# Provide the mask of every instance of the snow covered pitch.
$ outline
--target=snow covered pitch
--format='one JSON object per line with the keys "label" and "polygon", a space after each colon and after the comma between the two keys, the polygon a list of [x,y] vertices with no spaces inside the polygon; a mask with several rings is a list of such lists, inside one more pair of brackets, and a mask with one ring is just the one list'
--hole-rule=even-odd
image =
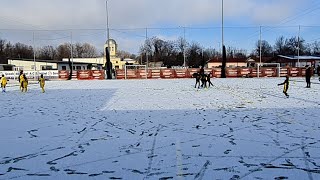
{"label": "snow covered pitch", "polygon": [[303,78],[291,78],[288,94],[291,98],[286,98],[278,84],[283,82],[284,78],[266,78],[261,79],[212,79],[214,87],[198,90],[194,88],[195,79],[155,80],[70,81],[46,82],[46,93],[42,93],[38,84],[30,85],[28,93],[21,93],[16,86],[9,86],[6,93],[1,93],[0,128],[0,179],[130,179],[260,179],[320,179],[320,85],[316,78],[311,81],[319,84],[312,84],[310,89],[305,88],[306,84]]}

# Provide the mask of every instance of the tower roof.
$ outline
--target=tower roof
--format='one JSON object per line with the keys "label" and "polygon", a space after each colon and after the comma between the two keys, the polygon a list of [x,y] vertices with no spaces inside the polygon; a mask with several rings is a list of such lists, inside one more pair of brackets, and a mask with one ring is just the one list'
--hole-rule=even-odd
{"label": "tower roof", "polygon": [[[113,39],[109,39],[110,44],[117,44],[115,40]],[[105,44],[108,44],[108,40],[107,40]]]}

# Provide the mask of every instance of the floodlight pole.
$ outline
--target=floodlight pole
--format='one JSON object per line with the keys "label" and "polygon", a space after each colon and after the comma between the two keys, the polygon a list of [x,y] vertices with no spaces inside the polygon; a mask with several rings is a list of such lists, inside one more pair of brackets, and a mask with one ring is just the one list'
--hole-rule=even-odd
{"label": "floodlight pole", "polygon": [[[146,49],[146,62],[147,68],[148,70],[148,65],[149,61],[148,56],[148,49]],[[145,32],[146,34],[146,43],[148,43],[148,28],[147,27]]]}
{"label": "floodlight pole", "polygon": [[262,62],[262,28],[260,25],[260,43],[259,41],[260,45],[258,46],[260,46],[259,50],[260,48],[259,52],[260,51],[259,55],[260,54],[259,60],[260,58],[260,65]]}
{"label": "floodlight pole", "polygon": [[34,80],[36,80],[36,60],[35,62],[36,58],[36,56],[35,52],[36,54],[35,49],[35,34],[33,31],[33,53],[34,67]]}
{"label": "floodlight pole", "polygon": [[107,22],[107,35],[108,47],[109,53],[110,51],[110,45],[109,41],[110,41],[109,26],[109,22],[108,7],[108,0],[106,0],[106,8]]}
{"label": "floodlight pole", "polygon": [[185,48],[186,44],[185,31],[185,27],[183,27],[184,33],[184,43],[183,41],[184,45],[183,53],[184,57],[184,62],[183,66],[185,69],[186,65],[186,50],[185,52],[186,46]]}
{"label": "floodlight pole", "polygon": [[[71,61],[72,67],[71,67],[73,71],[73,65],[74,67],[73,62],[73,35],[72,30],[70,34],[71,38],[71,47],[70,48],[71,52],[70,50],[71,56]],[[72,76],[72,75],[71,74],[71,76]]]}
{"label": "floodlight pole", "polygon": [[299,24],[298,38],[298,48],[297,46],[298,50],[298,67],[300,67],[300,33],[301,27]]}
{"label": "floodlight pole", "polygon": [[222,0],[222,48],[224,45],[224,0]]}

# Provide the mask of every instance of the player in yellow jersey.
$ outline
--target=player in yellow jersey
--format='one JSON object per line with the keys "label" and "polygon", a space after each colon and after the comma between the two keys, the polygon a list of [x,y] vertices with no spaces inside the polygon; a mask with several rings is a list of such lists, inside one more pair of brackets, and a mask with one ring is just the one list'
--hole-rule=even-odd
{"label": "player in yellow jersey", "polygon": [[1,80],[1,84],[2,92],[6,92],[7,79],[6,78],[3,74],[2,76]]}
{"label": "player in yellow jersey", "polygon": [[287,75],[285,81],[282,83],[278,84],[278,86],[283,85],[284,85],[283,93],[285,94],[288,99],[289,97],[289,95],[287,93],[289,86],[289,75]]}
{"label": "player in yellow jersey", "polygon": [[21,79],[22,81],[21,80],[22,88],[22,92],[27,92],[28,80],[26,76],[24,75],[26,74],[23,74],[23,78]]}
{"label": "player in yellow jersey", "polygon": [[45,92],[44,88],[45,84],[45,77],[44,79],[43,75],[42,73],[39,79],[40,86],[42,90],[42,94],[43,93]]}
{"label": "player in yellow jersey", "polygon": [[20,86],[20,90],[23,92],[24,87],[23,89],[24,75],[22,70],[20,71],[19,80]]}

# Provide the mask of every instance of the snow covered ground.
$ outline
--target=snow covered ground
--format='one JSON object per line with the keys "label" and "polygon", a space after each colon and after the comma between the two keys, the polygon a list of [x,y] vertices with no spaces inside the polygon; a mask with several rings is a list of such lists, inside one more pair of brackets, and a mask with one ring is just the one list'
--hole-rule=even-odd
{"label": "snow covered ground", "polygon": [[1,106],[0,115],[0,179],[146,179],[297,179],[320,179],[320,85],[316,78],[311,81],[319,84],[312,84],[310,89],[305,88],[306,84],[302,78],[292,79],[288,93],[291,98],[286,98],[282,93],[282,86],[277,86],[284,78],[270,78],[266,79],[213,79],[214,87],[207,89],[194,89],[194,79],[158,80],[129,80],[93,81],[64,81],[46,82],[46,93],[42,94],[38,84],[31,84],[29,93],[18,92],[18,87],[11,84],[6,93],[0,93]]}

